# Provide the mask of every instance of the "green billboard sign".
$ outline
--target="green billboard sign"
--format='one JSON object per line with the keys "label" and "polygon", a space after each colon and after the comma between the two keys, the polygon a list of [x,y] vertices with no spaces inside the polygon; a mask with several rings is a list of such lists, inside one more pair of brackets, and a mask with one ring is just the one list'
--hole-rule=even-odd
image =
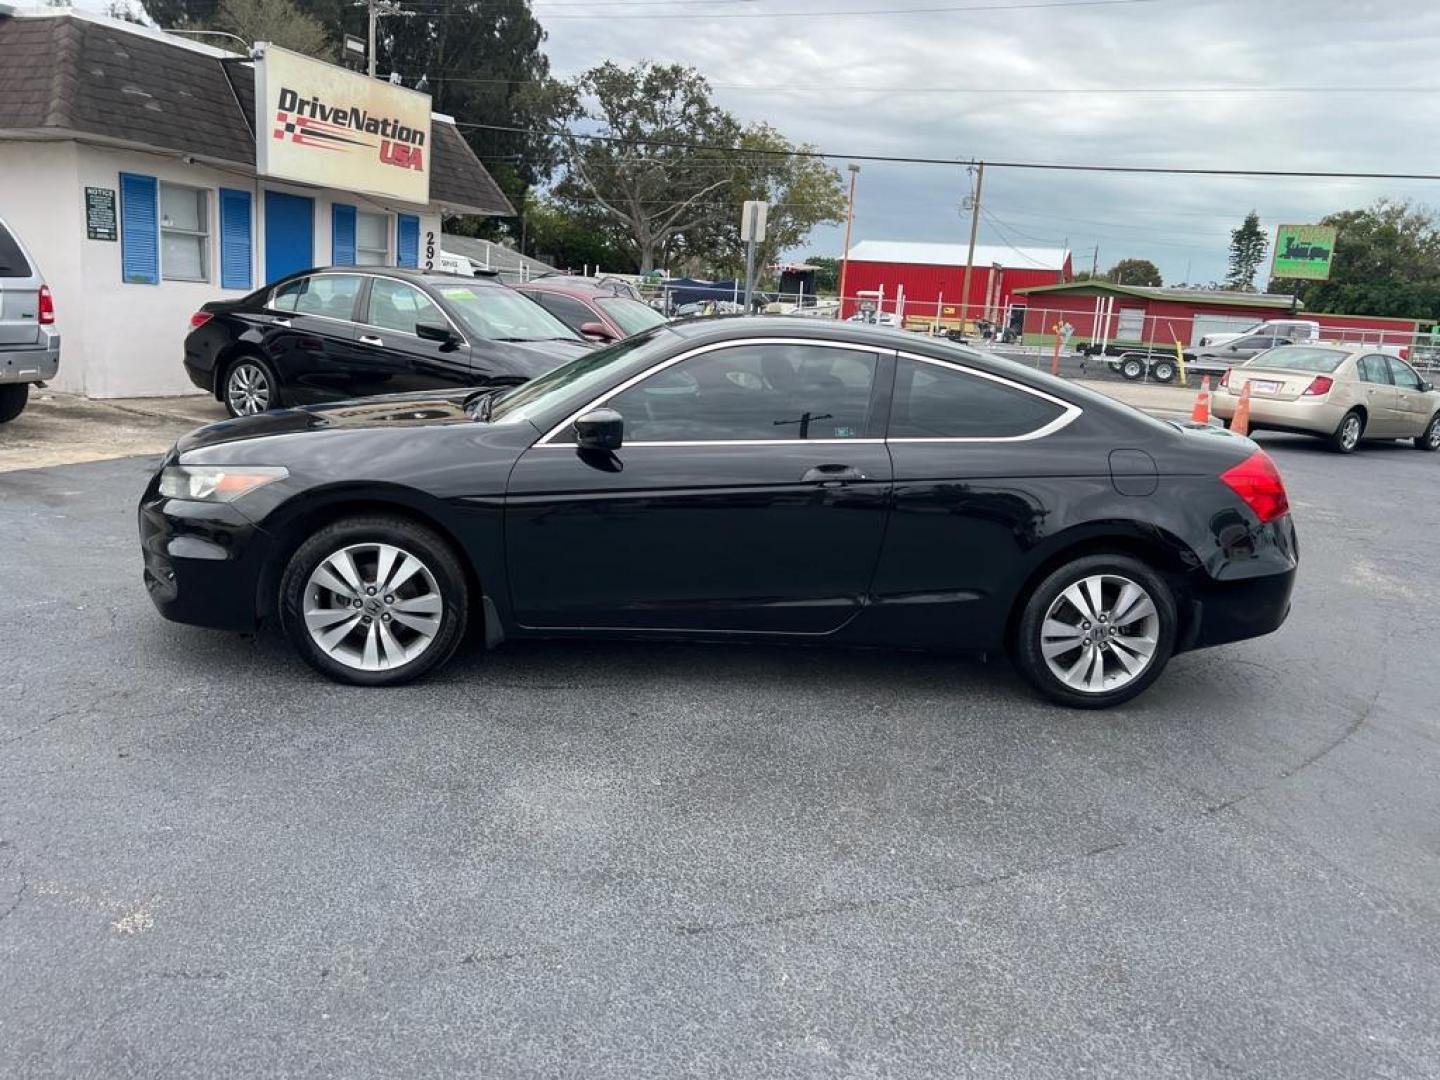
{"label": "green billboard sign", "polygon": [[1336,227],[1317,225],[1282,225],[1278,227],[1273,256],[1271,277],[1322,281],[1329,279],[1337,232]]}

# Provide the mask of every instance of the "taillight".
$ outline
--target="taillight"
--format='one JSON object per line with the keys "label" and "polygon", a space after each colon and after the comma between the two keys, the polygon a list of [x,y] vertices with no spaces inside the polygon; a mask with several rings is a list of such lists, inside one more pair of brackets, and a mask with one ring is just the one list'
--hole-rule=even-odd
{"label": "taillight", "polygon": [[48,285],[41,284],[38,295],[38,325],[52,325],[55,321],[55,314],[53,298]]}
{"label": "taillight", "polygon": [[1324,396],[1330,391],[1335,381],[1327,376],[1321,375],[1315,377],[1302,393],[1302,396]]}
{"label": "taillight", "polygon": [[1400,347],[1398,355],[1401,360],[1408,361],[1409,351],[1409,347]]}
{"label": "taillight", "polygon": [[1263,523],[1268,523],[1286,514],[1289,510],[1288,498],[1283,481],[1274,463],[1264,451],[1257,451],[1246,460],[1222,474],[1220,479],[1244,501]]}
{"label": "taillight", "polygon": [[1231,369],[1227,368],[1222,374],[1219,381],[1219,386],[1228,388],[1231,373]]}
{"label": "taillight", "polygon": [[192,331],[200,328],[210,321],[214,316],[208,312],[200,311],[193,314],[190,318],[189,323]]}

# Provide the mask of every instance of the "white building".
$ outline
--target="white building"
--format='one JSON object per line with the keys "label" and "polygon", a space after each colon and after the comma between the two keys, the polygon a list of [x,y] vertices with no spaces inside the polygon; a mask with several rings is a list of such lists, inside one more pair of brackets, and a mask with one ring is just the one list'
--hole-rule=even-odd
{"label": "white building", "polygon": [[[53,290],[63,349],[55,388],[101,398],[195,393],[181,366],[182,341],[191,314],[205,301],[237,297],[295,270],[326,264],[430,265],[439,255],[442,213],[513,215],[512,208],[448,117],[430,113],[427,97],[371,80],[335,68],[278,51],[257,63],[172,35],[66,8],[11,15],[0,5],[0,215],[22,236]],[[264,100],[273,103],[283,69],[285,83],[319,86],[287,114],[256,111],[257,83],[274,83]],[[364,98],[353,114],[371,125],[347,128],[348,94]],[[323,168],[309,169],[303,161],[332,149]],[[407,116],[412,127],[391,126],[391,116]],[[345,106],[339,125],[326,104]],[[330,139],[346,147],[319,147],[319,139]],[[324,175],[323,183],[293,179]]]}

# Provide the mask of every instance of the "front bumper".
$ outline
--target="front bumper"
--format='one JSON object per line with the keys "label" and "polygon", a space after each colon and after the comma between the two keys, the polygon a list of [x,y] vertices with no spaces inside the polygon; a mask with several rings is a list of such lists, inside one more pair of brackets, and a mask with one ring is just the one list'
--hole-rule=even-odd
{"label": "front bumper", "polygon": [[40,339],[35,345],[0,349],[0,384],[41,382],[53,379],[58,372],[61,338],[59,332],[48,326],[39,327]]}
{"label": "front bumper", "polygon": [[[1301,399],[1290,401],[1275,400],[1252,394],[1250,401],[1250,428],[1256,427],[1328,435],[1336,430],[1346,411],[1345,407],[1319,398]],[[1214,416],[1228,421],[1234,417],[1239,397],[1225,389],[1213,395],[1211,408]]]}
{"label": "front bumper", "polygon": [[266,534],[231,504],[169,499],[158,494],[158,473],[144,494],[138,512],[144,584],[159,613],[172,621],[225,630],[250,631],[257,626],[258,587],[263,567]]}

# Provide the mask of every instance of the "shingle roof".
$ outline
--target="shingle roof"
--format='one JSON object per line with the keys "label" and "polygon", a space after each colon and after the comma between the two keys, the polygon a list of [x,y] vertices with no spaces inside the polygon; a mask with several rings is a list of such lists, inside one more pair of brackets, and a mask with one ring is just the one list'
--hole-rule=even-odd
{"label": "shingle roof", "polygon": [[441,236],[441,248],[444,252],[467,257],[480,267],[505,272],[519,273],[523,266],[530,276],[555,272],[555,268],[539,260],[521,254],[512,249],[485,239],[458,235],[446,232]]}
{"label": "shingle roof", "polygon": [[[254,141],[249,124],[254,110],[254,71],[247,61],[167,37],[156,31],[86,15],[67,14],[30,17],[0,17],[0,130],[65,132],[127,142],[211,160],[254,166]],[[453,124],[436,116],[432,122],[431,201],[462,211],[509,216],[515,211]]]}
{"label": "shingle roof", "polygon": [[[898,263],[960,267],[966,266],[969,250],[967,244],[868,240],[859,242],[850,249],[848,257],[851,261]],[[1061,271],[1070,255],[1067,249],[1043,247],[1013,247],[1006,245],[976,245],[974,267],[988,267],[997,264],[1007,268]]]}

